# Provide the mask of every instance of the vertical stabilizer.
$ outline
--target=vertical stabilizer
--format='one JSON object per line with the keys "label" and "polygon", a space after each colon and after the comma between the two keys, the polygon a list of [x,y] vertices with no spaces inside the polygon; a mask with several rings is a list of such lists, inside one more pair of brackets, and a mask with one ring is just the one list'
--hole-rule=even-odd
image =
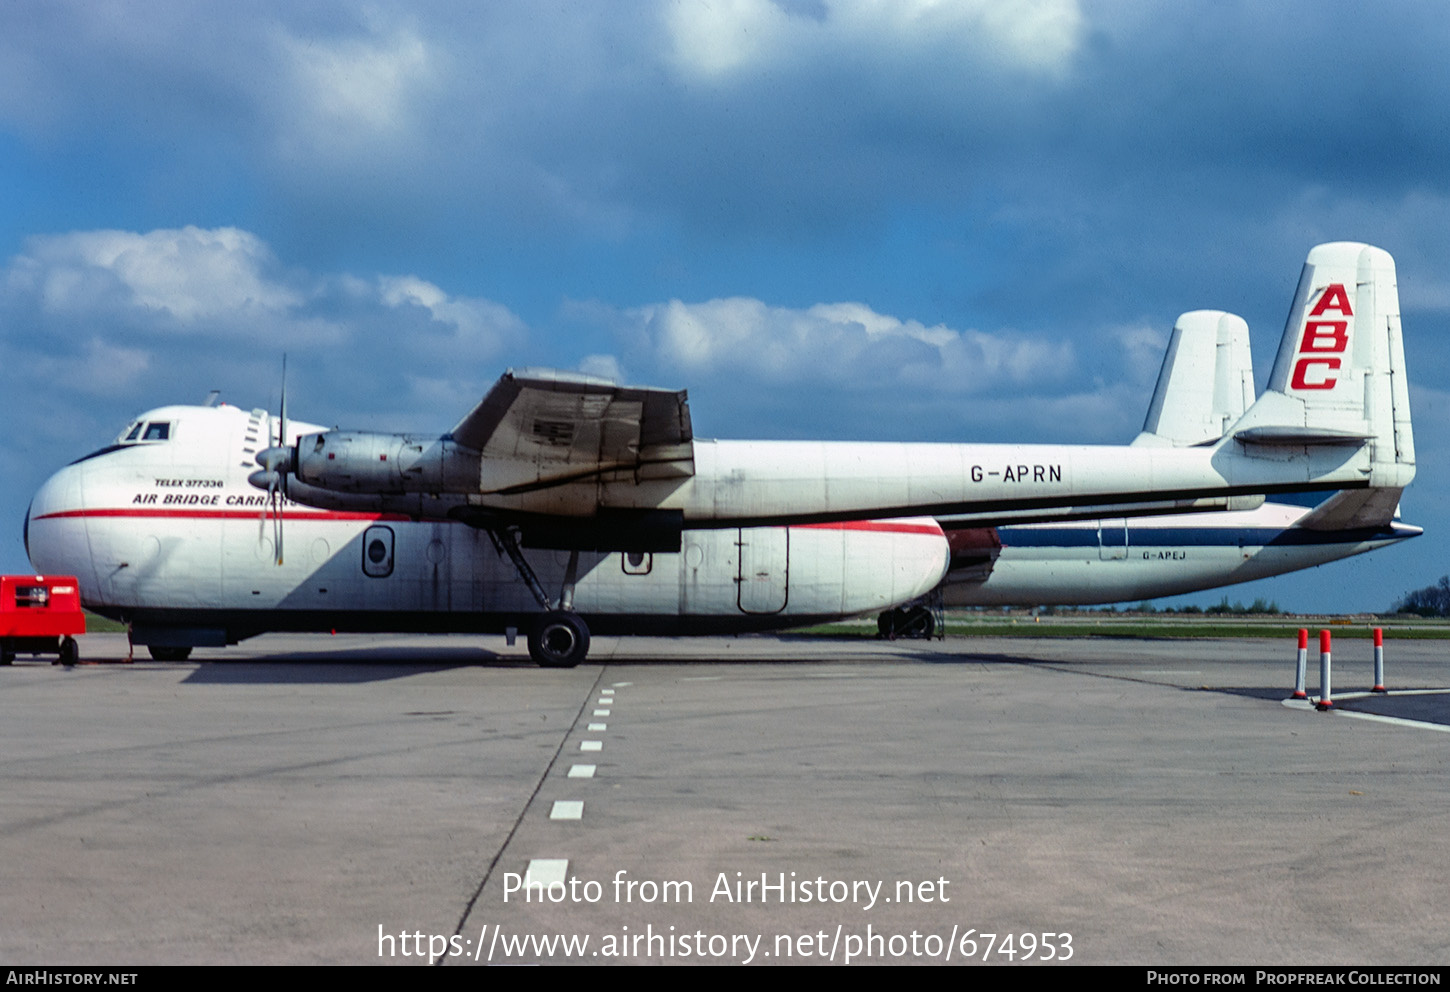
{"label": "vertical stabilizer", "polygon": [[1189,446],[1217,441],[1254,401],[1255,393],[1247,323],[1237,315],[1215,310],[1199,310],[1182,314],[1176,321],[1141,435],[1132,442],[1136,445]]}
{"label": "vertical stabilizer", "polygon": [[1414,454],[1394,261],[1386,251],[1365,244],[1342,242],[1317,246],[1309,252],[1266,391],[1233,428],[1233,435],[1249,454],[1268,455],[1267,447],[1370,444],[1371,466],[1366,482],[1374,487],[1403,487],[1414,477]]}

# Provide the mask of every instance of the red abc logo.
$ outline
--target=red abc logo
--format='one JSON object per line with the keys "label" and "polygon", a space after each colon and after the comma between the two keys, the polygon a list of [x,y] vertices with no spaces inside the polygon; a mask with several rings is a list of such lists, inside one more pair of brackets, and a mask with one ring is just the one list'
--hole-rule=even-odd
{"label": "red abc logo", "polygon": [[[1335,374],[1341,367],[1343,354],[1348,344],[1349,320],[1353,315],[1345,288],[1342,284],[1331,284],[1325,290],[1306,319],[1298,350],[1300,355],[1294,366],[1290,387],[1297,390],[1333,389],[1339,379]],[[1322,317],[1331,311],[1337,312],[1342,319],[1312,319]]]}

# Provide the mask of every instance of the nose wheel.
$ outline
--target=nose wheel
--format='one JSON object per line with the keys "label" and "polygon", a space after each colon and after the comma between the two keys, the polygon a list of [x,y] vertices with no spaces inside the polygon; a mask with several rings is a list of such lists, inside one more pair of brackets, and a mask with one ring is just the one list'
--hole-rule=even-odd
{"label": "nose wheel", "polygon": [[556,610],[544,614],[536,621],[528,636],[528,645],[531,657],[540,667],[557,668],[574,668],[587,656],[590,644],[590,634],[587,626],[577,614],[568,611]]}

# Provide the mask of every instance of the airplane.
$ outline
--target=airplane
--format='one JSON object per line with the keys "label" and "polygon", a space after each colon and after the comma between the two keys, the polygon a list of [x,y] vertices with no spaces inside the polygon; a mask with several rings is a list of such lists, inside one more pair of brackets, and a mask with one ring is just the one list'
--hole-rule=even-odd
{"label": "airplane", "polygon": [[58,471],[36,494],[26,520],[27,550],[37,570],[77,575],[87,607],[129,623],[132,640],[165,659],[272,630],[526,630],[531,656],[544,667],[571,667],[586,658],[591,632],[680,634],[774,629],[878,611],[919,597],[940,582],[950,561],[940,519],[956,529],[1101,517],[1255,508],[1270,494],[1351,489],[1360,508],[1398,493],[1415,474],[1393,259],[1378,247],[1338,242],[1310,250],[1268,390],[1213,444],[1098,446],[696,440],[685,393],[550,371],[509,370],[451,432],[437,437],[288,426],[285,412],[167,406],[143,415],[109,445]]}
{"label": "airplane", "polygon": [[[1360,491],[1281,494],[1255,510],[1140,517],[1122,517],[991,528],[957,528],[943,520],[952,553],[952,566],[939,589],[942,606],[1041,606],[1086,605],[1155,599],[1265,578],[1319,565],[1394,544],[1422,534],[1422,529],[1399,521],[1397,491],[1366,503]],[[1241,317],[1224,311],[1202,310],[1182,314],[1175,323],[1144,425],[1133,446],[1187,446],[1216,443],[1255,401],[1248,326]],[[881,612],[877,627],[882,636],[933,636],[937,617],[926,603],[917,603]]]}

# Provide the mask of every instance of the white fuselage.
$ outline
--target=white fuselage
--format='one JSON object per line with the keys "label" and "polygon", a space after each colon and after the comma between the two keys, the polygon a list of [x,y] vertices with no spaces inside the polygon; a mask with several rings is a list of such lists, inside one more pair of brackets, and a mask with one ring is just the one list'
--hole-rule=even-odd
{"label": "white fuselage", "polygon": [[[287,503],[277,523],[265,495],[246,481],[271,429],[267,413],[230,408],[167,407],[142,416],[137,434],[60,470],[35,495],[27,521],[27,546],[33,565],[40,571],[78,575],[85,605],[146,631],[166,627],[195,644],[225,643],[268,630],[502,630],[523,624],[541,608],[487,532],[448,519],[419,520],[388,513],[327,510]],[[730,527],[685,531],[679,553],[580,553],[572,593],[573,606],[595,632],[680,633],[773,629],[876,611],[922,596],[942,580],[948,560],[947,541],[930,518],[826,523],[791,527]],[[524,554],[551,598],[564,589],[569,552],[532,550]],[[286,554],[278,565],[273,541],[280,528]],[[297,423],[288,434],[317,429]]]}

